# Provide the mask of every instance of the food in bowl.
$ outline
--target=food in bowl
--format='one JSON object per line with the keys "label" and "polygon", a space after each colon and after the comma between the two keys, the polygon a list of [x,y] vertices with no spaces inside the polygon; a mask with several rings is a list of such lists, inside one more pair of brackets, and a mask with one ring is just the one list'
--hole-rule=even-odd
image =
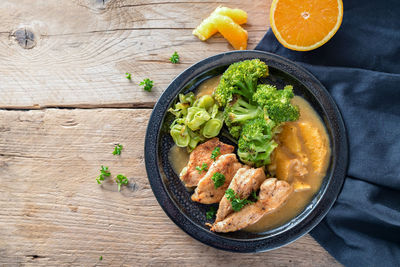
{"label": "food in bowl", "polygon": [[[329,163],[330,153],[329,139],[321,120],[309,104],[302,98],[294,95],[292,85],[287,84],[281,89],[262,80],[268,76],[268,66],[262,61],[254,59],[231,64],[221,77],[212,78],[201,85],[197,93],[181,94],[175,104],[169,111],[176,117],[170,127],[170,133],[176,145],[170,152],[170,159],[175,170],[188,188],[195,188],[191,200],[207,205],[219,203],[219,207],[214,222],[209,224],[211,232],[230,232],[239,230],[254,231],[264,231],[283,224],[300,213],[319,189]],[[228,138],[232,144],[225,144],[218,139],[219,135]]]}

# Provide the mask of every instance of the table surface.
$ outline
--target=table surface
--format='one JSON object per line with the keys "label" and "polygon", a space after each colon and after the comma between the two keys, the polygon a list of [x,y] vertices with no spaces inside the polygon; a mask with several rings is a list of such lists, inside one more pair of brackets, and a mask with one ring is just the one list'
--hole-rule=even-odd
{"label": "table surface", "polygon": [[[168,218],[158,204],[148,183],[144,162],[144,137],[147,124],[154,103],[173,78],[190,65],[206,57],[233,49],[219,34],[202,43],[190,33],[217,5],[240,7],[248,12],[249,20],[245,28],[249,33],[249,49],[254,48],[269,27],[269,8],[271,0],[244,1],[126,0],[25,0],[1,0],[0,5],[0,265],[41,265],[45,266],[68,265],[86,266],[103,265],[126,265],[235,266],[239,265],[298,266],[333,266],[339,264],[308,235],[283,248],[259,254],[238,254],[217,250],[200,243],[187,235]],[[116,183],[110,180],[98,186],[96,179],[101,165],[109,166],[113,174],[125,174],[130,180],[130,185],[118,192]],[[152,92],[145,92],[137,84],[146,77],[154,80],[155,86]],[[182,58],[180,64],[171,64],[168,57],[177,50]],[[116,143],[124,144],[122,156],[111,155]],[[133,73],[131,82],[125,78],[125,72]]]}

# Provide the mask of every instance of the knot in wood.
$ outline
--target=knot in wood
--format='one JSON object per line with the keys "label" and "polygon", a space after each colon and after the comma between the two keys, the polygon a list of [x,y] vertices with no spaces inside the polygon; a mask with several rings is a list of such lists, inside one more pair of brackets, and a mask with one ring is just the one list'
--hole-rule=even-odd
{"label": "knot in wood", "polygon": [[29,29],[25,28],[21,28],[23,29],[19,29],[14,32],[13,35],[15,39],[20,46],[25,49],[32,49],[36,44],[36,37],[34,33]]}

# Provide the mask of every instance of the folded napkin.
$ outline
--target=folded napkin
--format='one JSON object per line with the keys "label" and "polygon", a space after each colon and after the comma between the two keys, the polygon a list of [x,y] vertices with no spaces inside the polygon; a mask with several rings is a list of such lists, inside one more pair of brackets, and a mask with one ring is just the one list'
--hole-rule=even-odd
{"label": "folded napkin", "polygon": [[332,209],[325,218],[310,234],[341,263],[347,266],[400,266],[400,5],[400,1],[352,0],[344,0],[344,15],[341,27],[334,37],[327,43],[318,49],[307,52],[299,52],[286,49],[275,38],[271,30],[266,35],[255,49],[275,53],[295,61],[307,69],[318,78],[334,98],[343,116],[349,139],[349,166],[347,176],[341,193]]}

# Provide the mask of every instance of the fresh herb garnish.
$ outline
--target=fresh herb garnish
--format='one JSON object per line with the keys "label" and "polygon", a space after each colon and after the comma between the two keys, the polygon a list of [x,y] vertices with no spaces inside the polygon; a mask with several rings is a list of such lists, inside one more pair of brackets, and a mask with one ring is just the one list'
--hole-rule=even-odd
{"label": "fresh herb garnish", "polygon": [[258,200],[259,200],[259,195],[258,197],[256,191],[252,191],[251,195],[253,199]]}
{"label": "fresh herb garnish", "polygon": [[117,144],[114,149],[113,154],[114,155],[120,155],[121,153],[122,148],[123,150],[123,146],[119,144]]}
{"label": "fresh herb garnish", "polygon": [[196,166],[196,171],[197,169],[200,175],[202,171],[207,171],[208,169],[208,165],[205,163],[204,162],[200,168],[200,166]]}
{"label": "fresh herb garnish", "polygon": [[151,90],[153,86],[153,81],[147,78],[145,79],[141,82],[140,83],[139,85],[144,87],[142,88],[146,91],[151,92]]}
{"label": "fresh herb garnish", "polygon": [[236,212],[241,210],[245,205],[253,203],[255,203],[247,199],[242,199],[236,194],[235,194],[234,190],[230,188],[231,189],[226,190],[225,195],[227,198],[231,203],[232,209]]}
{"label": "fresh herb garnish", "polygon": [[170,60],[173,64],[177,64],[179,61],[179,56],[177,52],[175,51],[171,57],[170,56]]}
{"label": "fresh herb garnish", "polygon": [[221,154],[220,149],[220,147],[215,147],[211,154],[211,159],[213,159],[215,161],[217,157]]}
{"label": "fresh herb garnish", "polygon": [[100,256],[99,258],[100,262],[103,258],[103,256]]}
{"label": "fresh herb garnish", "polygon": [[211,178],[214,183],[214,185],[215,189],[216,189],[222,186],[225,182],[225,176],[222,174],[218,172],[217,172],[213,174],[212,178]]}
{"label": "fresh herb garnish", "polygon": [[108,171],[108,167],[104,166],[101,166],[100,173],[101,173],[97,179],[96,180],[98,184],[101,184],[101,181],[104,181],[105,177],[109,177],[111,174],[109,170]]}
{"label": "fresh herb garnish", "polygon": [[118,191],[120,191],[121,187],[121,185],[127,185],[129,182],[126,176],[125,176],[121,174],[117,175],[117,176],[115,180],[117,182],[118,186]]}
{"label": "fresh herb garnish", "polygon": [[131,80],[131,73],[126,72],[125,74],[127,79],[130,80]]}
{"label": "fresh herb garnish", "polygon": [[210,207],[210,208],[206,213],[206,217],[209,221],[210,220],[215,216],[216,212],[216,211],[215,207]]}

